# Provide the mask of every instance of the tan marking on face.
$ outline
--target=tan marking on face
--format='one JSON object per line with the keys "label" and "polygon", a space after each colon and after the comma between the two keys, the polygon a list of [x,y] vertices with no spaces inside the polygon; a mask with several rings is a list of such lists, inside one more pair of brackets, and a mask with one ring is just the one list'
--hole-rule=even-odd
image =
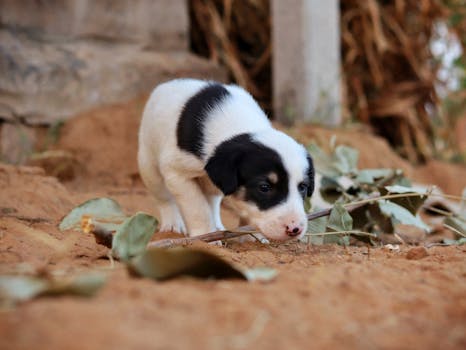
{"label": "tan marking on face", "polygon": [[278,181],[278,175],[274,172],[267,174],[267,177],[272,184],[276,184]]}
{"label": "tan marking on face", "polygon": [[246,189],[244,187],[240,187],[236,193],[234,195],[235,198],[239,200],[244,200],[246,197]]}

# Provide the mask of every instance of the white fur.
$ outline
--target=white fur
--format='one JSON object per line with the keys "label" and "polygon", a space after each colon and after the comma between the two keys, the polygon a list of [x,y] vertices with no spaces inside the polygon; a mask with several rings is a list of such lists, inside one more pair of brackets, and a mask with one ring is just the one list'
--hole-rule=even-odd
{"label": "white fur", "polygon": [[285,231],[287,225],[299,226],[304,233],[308,227],[302,199],[297,189],[297,184],[304,179],[307,162],[305,149],[288,136],[272,128],[271,123],[249,93],[239,87],[232,85],[225,86],[232,96],[225,103],[211,111],[212,117],[208,119],[204,125],[204,146],[205,156],[202,160],[187,152],[180,150],[177,144],[176,132],[178,120],[186,101],[204,87],[208,82],[189,79],[179,79],[159,85],[153,92],[145,108],[140,128],[138,160],[141,177],[149,190],[153,193],[161,222],[160,230],[186,233],[193,236],[217,230],[224,229],[220,216],[220,205],[223,195],[212,183],[204,170],[205,164],[220,143],[242,133],[252,133],[257,141],[275,150],[281,157],[289,177],[289,194],[286,201],[268,210],[262,211],[252,204],[241,200],[236,196],[231,196],[230,204],[242,215],[248,217],[262,232],[268,238],[279,240],[289,239]]}

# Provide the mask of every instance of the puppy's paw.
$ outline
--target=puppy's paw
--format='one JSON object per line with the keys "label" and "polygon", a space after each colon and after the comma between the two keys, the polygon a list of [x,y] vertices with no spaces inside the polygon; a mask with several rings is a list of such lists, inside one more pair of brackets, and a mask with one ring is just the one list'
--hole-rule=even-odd
{"label": "puppy's paw", "polygon": [[186,227],[185,226],[183,222],[179,222],[171,223],[173,222],[166,223],[168,222],[162,222],[159,229],[159,232],[172,232],[181,234],[186,235],[187,233]]}

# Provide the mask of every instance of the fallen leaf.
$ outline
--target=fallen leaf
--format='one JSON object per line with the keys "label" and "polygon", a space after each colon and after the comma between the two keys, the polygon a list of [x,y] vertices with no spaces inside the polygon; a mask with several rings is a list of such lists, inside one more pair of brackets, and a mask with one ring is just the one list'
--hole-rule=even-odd
{"label": "fallen leaf", "polygon": [[359,156],[359,151],[353,148],[342,145],[337,146],[333,155],[333,164],[335,168],[339,170],[339,172],[343,175],[351,174],[357,172],[357,164]]}
{"label": "fallen leaf", "polygon": [[144,252],[145,249],[157,226],[157,221],[154,217],[144,213],[138,213],[133,216],[125,220],[117,229],[116,233],[113,238],[112,247],[112,253],[118,258],[122,260],[127,260]]}
{"label": "fallen leaf", "polygon": [[352,230],[353,226],[353,220],[351,216],[348,211],[341,203],[338,202],[334,204],[332,209],[328,220],[327,227],[328,227],[336,231],[348,231]]}
{"label": "fallen leaf", "polygon": [[[115,201],[109,198],[97,198],[86,201],[72,210],[63,218],[59,225],[59,230],[80,229],[82,216],[85,215],[96,218],[107,219],[123,218],[124,214],[119,204]],[[112,222],[108,222],[111,226]]]}
{"label": "fallen leaf", "polygon": [[219,257],[206,251],[187,247],[176,247],[174,248],[150,248],[129,261],[128,268],[135,275],[150,278],[157,280],[165,280],[181,276],[188,276],[207,279],[209,278],[220,279],[247,279],[245,275],[238,269]]}
{"label": "fallen leaf", "polygon": [[[320,233],[326,232],[327,222],[327,217],[321,217],[309,221],[308,226],[307,233],[315,234]],[[324,244],[324,237],[323,235],[319,236],[313,235],[306,236],[306,235],[301,239],[316,245],[320,245]]]}
{"label": "fallen leaf", "polygon": [[375,181],[379,179],[386,178],[392,176],[395,172],[395,170],[391,169],[364,169],[357,172],[357,174],[356,181],[360,183],[367,184],[374,184]]}
{"label": "fallen leaf", "polygon": [[90,273],[81,274],[68,278],[55,278],[50,281],[47,289],[40,294],[47,295],[54,295],[69,294],[88,297],[93,295],[103,286],[106,281],[106,275],[102,273],[94,272]]}
{"label": "fallen leaf", "polygon": [[447,239],[442,240],[444,241],[442,242],[447,245],[461,245],[466,244],[466,237],[464,237],[457,240]]}
{"label": "fallen leaf", "polygon": [[403,194],[404,193],[415,193],[426,196],[430,193],[425,188],[419,187],[412,187],[397,185],[393,185],[395,186],[385,186],[385,189],[391,193]]}
{"label": "fallen leaf", "polygon": [[28,276],[0,276],[0,304],[6,304],[10,303],[28,300],[40,294],[47,288],[48,284],[46,280],[40,278]]}
{"label": "fallen leaf", "polygon": [[55,277],[51,278],[31,276],[0,276],[0,304],[7,305],[23,301],[29,300],[35,297],[43,295],[61,295],[66,294],[82,296],[93,296],[102,286],[106,280],[106,275],[99,273],[93,272],[70,277]]}
{"label": "fallen leaf", "polygon": [[459,232],[458,236],[459,235],[461,234],[464,238],[466,235],[466,221],[459,217],[449,216],[445,218],[444,223],[458,231],[454,233]]}
{"label": "fallen leaf", "polygon": [[396,226],[397,224],[412,225],[416,226],[426,231],[426,232],[430,232],[430,228],[418,217],[413,215],[409,210],[397,204],[387,200],[379,200],[378,204],[383,214],[392,219],[393,226]]}
{"label": "fallen leaf", "polygon": [[393,186],[386,186],[385,189],[391,194],[420,194],[417,196],[410,196],[395,198],[390,199],[390,201],[399,205],[405,208],[415,215],[428,198],[429,193],[425,188],[417,187],[411,187],[405,186],[395,185]]}
{"label": "fallen leaf", "polygon": [[315,144],[310,144],[308,150],[311,155],[316,169],[318,173],[324,176],[332,178],[340,176],[341,174],[340,172],[333,164],[332,158],[328,155],[319,147]]}

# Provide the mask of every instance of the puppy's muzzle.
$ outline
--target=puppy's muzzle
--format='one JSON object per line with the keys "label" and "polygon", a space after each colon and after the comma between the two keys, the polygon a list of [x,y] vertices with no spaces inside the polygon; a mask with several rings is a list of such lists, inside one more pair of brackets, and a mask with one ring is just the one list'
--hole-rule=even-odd
{"label": "puppy's muzzle", "polygon": [[291,237],[295,237],[299,235],[303,232],[303,225],[299,224],[291,223],[290,225],[286,225],[285,228],[285,234]]}

